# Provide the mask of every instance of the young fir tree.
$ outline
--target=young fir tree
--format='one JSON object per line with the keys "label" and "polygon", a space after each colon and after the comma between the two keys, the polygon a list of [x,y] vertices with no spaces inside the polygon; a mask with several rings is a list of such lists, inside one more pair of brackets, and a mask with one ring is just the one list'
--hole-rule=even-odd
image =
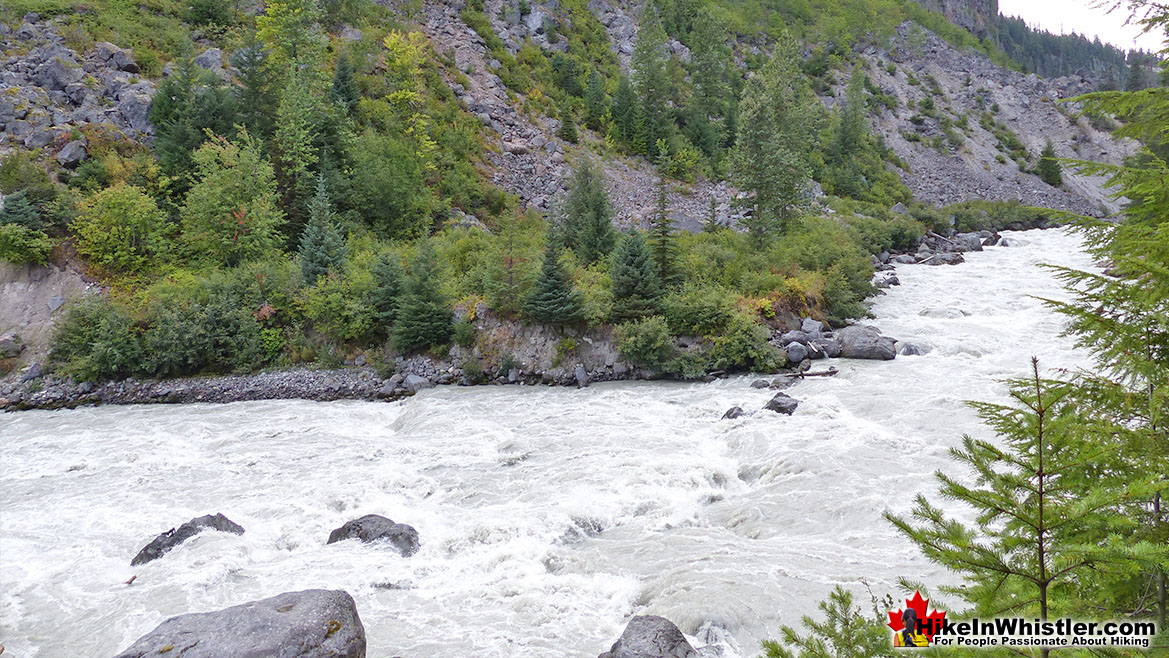
{"label": "young fir tree", "polygon": [[343,52],[339,56],[336,63],[330,91],[330,99],[336,104],[343,108],[347,114],[352,114],[360,98],[360,93],[354,76],[355,72],[348,56]]}
{"label": "young fir tree", "polygon": [[542,268],[532,291],[526,299],[523,306],[523,313],[533,321],[553,325],[569,325],[581,323],[584,318],[583,300],[581,293],[574,288],[567,272],[559,261],[560,250],[554,245],[549,245],[545,250]]}
{"label": "young fir tree", "polygon": [[578,140],[578,135],[575,114],[567,101],[561,104],[558,113],[560,121],[560,125],[556,133],[558,137],[572,144],[576,144]]}
{"label": "young fir tree", "polygon": [[655,212],[651,217],[648,244],[659,279],[664,287],[673,287],[681,283],[682,276],[679,270],[677,248],[668,211],[667,185],[664,176],[659,175],[657,186],[657,196]]}
{"label": "young fir tree", "polygon": [[638,106],[636,94],[628,77],[623,74],[619,79],[618,86],[613,98],[611,113],[614,127],[620,139],[629,147],[632,143]]}
{"label": "young fir tree", "polygon": [[489,305],[496,312],[510,314],[518,312],[534,275],[532,260],[529,256],[534,246],[530,237],[533,233],[531,223],[527,216],[504,213],[499,219],[494,240],[496,247],[493,257],[488,262],[484,285]]}
{"label": "young fir tree", "polygon": [[[950,517],[919,494],[909,520],[886,512],[886,517],[930,559],[965,577],[962,586],[942,588],[968,602],[970,615],[984,618],[1001,615],[1045,618],[1088,614],[1097,604],[1096,586],[1114,573],[1124,573],[1139,565],[1162,560],[1167,550],[1141,541],[1118,542],[1109,539],[1132,522],[1115,514],[1131,497],[1145,495],[1153,488],[1157,475],[1146,473],[1142,483],[1125,477],[1111,468],[1119,448],[1108,427],[1100,427],[1074,405],[1071,385],[1041,379],[1037,360],[1033,359],[1030,379],[1013,382],[1011,394],[1017,405],[973,404],[982,419],[995,430],[1000,440],[993,442],[964,437],[961,447],[952,449],[952,455],[975,475],[972,483],[939,472],[940,492],[945,499],[960,501],[976,510],[977,525],[971,527]],[[1046,658],[1050,648],[1039,651]]]}
{"label": "young fir tree", "polygon": [[1062,186],[1062,175],[1061,166],[1057,160],[1052,140],[1048,139],[1041,153],[1038,171],[1040,178],[1049,185],[1056,187]]}
{"label": "young fir tree", "polygon": [[274,123],[273,111],[276,105],[274,75],[269,66],[263,46],[257,39],[254,31],[248,31],[243,46],[232,55],[231,61],[238,71],[237,82],[234,92],[241,122],[252,136],[265,140],[272,135]]}
{"label": "young fir tree", "polygon": [[810,176],[810,155],[821,110],[799,67],[799,54],[793,39],[786,37],[779,40],[771,60],[748,80],[739,110],[739,133],[732,163],[734,179],[740,188],[751,194],[746,200],[753,212],[742,222],[757,240],[773,232],[783,233],[807,201],[806,189]]}
{"label": "young fir tree", "polygon": [[783,643],[773,641],[763,641],[765,658],[892,658],[898,654],[891,646],[889,631],[883,620],[876,617],[867,617],[853,603],[852,593],[836,585],[827,599],[820,602],[818,607],[822,613],[823,621],[818,621],[805,614],[801,619],[802,625],[810,632],[802,637],[797,630],[788,626],[780,627]]}
{"label": "young fir tree", "polygon": [[585,124],[590,130],[598,131],[603,127],[607,110],[606,102],[607,98],[604,77],[594,68],[589,77],[585,94]]}
{"label": "young fir tree", "polygon": [[340,271],[347,255],[347,247],[344,236],[337,225],[337,218],[327,191],[324,176],[318,176],[316,192],[309,204],[309,220],[301,236],[298,251],[298,258],[304,281],[309,285],[314,285],[320,278],[332,271]]}
{"label": "young fir tree", "polygon": [[402,292],[404,275],[401,264],[395,254],[388,254],[382,256],[375,265],[373,271],[374,285],[371,292],[370,303],[374,311],[374,317],[376,321],[382,328],[383,335],[388,335],[389,329],[395,322]]}
{"label": "young fir tree", "polygon": [[393,343],[398,350],[407,351],[441,346],[449,341],[453,328],[451,309],[440,288],[437,259],[433,246],[428,239],[419,244],[417,255],[411,265],[411,271],[405,281],[404,292],[401,296],[392,333]]}
{"label": "young fir tree", "polygon": [[163,80],[153,98],[148,115],[156,130],[155,135],[154,150],[162,171],[173,179],[172,191],[180,195],[188,189],[195,169],[193,154],[207,139],[209,133],[230,138],[234,133],[234,126],[237,122],[237,107],[235,98],[218,76],[195,65],[192,59],[187,58],[180,61],[175,73]]}
{"label": "young fir tree", "polygon": [[649,249],[642,234],[636,231],[626,235],[613,253],[610,275],[613,300],[611,319],[615,322],[637,319],[655,314],[658,310],[660,299],[663,293],[661,280]]}
{"label": "young fir tree", "polygon": [[564,211],[564,221],[563,238],[565,245],[572,249],[584,264],[591,264],[604,258],[612,251],[616,241],[616,234],[611,223],[611,212],[608,202],[602,173],[594,163],[588,160],[582,160],[574,171]]}
{"label": "young fir tree", "polygon": [[[1169,167],[1164,154],[1169,152],[1169,89],[1158,89],[1135,92],[1098,93],[1075,99],[1084,103],[1085,112],[1125,116],[1125,121],[1115,134],[1142,141],[1146,148],[1122,167],[1091,162],[1075,162],[1076,169],[1087,174],[1108,176],[1108,184],[1119,197],[1129,199],[1120,222],[1082,218],[1077,225],[1095,259],[1111,263],[1107,274],[1054,267],[1073,294],[1071,300],[1047,302],[1070,319],[1069,332],[1080,346],[1093,351],[1099,372],[1081,374],[1082,390],[1092,413],[1112,423],[1125,442],[1126,471],[1136,476],[1159,472],[1162,489],[1143,501],[1135,501],[1123,514],[1138,521],[1136,537],[1165,544],[1169,539],[1169,514],[1165,500],[1165,487],[1169,482],[1169,381],[1169,185]],[[1148,607],[1155,609],[1162,629],[1166,625],[1168,561],[1145,571],[1155,600]],[[1143,3],[1130,3],[1134,21],[1148,28],[1169,24],[1169,10],[1151,11],[1141,19],[1135,12]],[[1138,595],[1130,608],[1145,607]]]}

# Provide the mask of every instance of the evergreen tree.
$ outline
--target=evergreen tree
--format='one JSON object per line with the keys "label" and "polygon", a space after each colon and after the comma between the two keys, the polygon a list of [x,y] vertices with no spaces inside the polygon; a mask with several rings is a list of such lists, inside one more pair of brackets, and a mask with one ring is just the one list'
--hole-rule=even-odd
{"label": "evergreen tree", "polygon": [[582,159],[573,174],[564,212],[563,240],[566,246],[572,249],[586,265],[605,258],[613,249],[617,237],[611,223],[611,210],[609,206],[602,173],[592,161]]}
{"label": "evergreen tree", "polygon": [[404,292],[401,296],[392,333],[394,345],[399,350],[408,351],[445,345],[449,341],[453,328],[451,309],[439,286],[437,257],[430,240],[423,240],[420,244],[409,275],[405,281]]}
{"label": "evergreen tree", "polygon": [[1040,178],[1047,184],[1058,188],[1062,183],[1062,175],[1060,163],[1055,159],[1056,155],[1052,141],[1048,139],[1041,153],[1038,171]]}
{"label": "evergreen tree", "polygon": [[707,115],[716,116],[725,114],[727,98],[731,91],[730,79],[732,75],[733,59],[725,27],[711,7],[705,7],[698,12],[690,42],[691,46],[691,73],[694,89],[694,101],[698,109]]}
{"label": "evergreen tree", "polygon": [[271,136],[274,123],[273,111],[276,105],[275,94],[274,75],[269,66],[263,46],[257,39],[254,31],[250,31],[245,38],[243,46],[232,55],[231,61],[238,71],[237,84],[234,89],[240,120],[251,135],[261,139],[266,139]]}
{"label": "evergreen tree", "polygon": [[852,594],[839,586],[835,586],[828,599],[820,602],[818,607],[823,614],[823,621],[817,621],[808,615],[802,616],[801,623],[810,633],[802,637],[797,630],[787,626],[780,628],[784,644],[773,641],[762,642],[766,658],[893,658],[898,653],[892,648],[885,620],[865,616],[858,607],[854,607]]}
{"label": "evergreen tree", "polygon": [[344,109],[346,113],[352,113],[361,97],[354,75],[355,71],[348,57],[343,51],[336,61],[330,92],[330,99]]}
{"label": "evergreen tree", "polygon": [[488,263],[484,285],[490,307],[497,312],[511,314],[519,311],[525,295],[535,274],[534,267],[528,255],[534,245],[531,238],[535,233],[530,216],[506,213],[499,218],[494,242],[497,246],[494,256]]}
{"label": "evergreen tree", "polygon": [[234,135],[234,125],[237,121],[235,98],[215,73],[198,68],[191,59],[185,58],[179,62],[176,72],[162,81],[153,99],[148,116],[155,129],[154,149],[162,171],[175,180],[173,191],[180,194],[189,188],[191,174],[195,168],[192,158],[192,153],[206,141],[208,132],[229,138]]}
{"label": "evergreen tree", "polygon": [[633,84],[638,96],[638,106],[644,116],[644,125],[639,130],[644,133],[644,147],[635,150],[654,157],[656,139],[667,137],[670,117],[669,101],[672,87],[667,70],[668,52],[666,46],[667,37],[653,4],[646,4],[642,14],[642,21],[636,37],[631,63],[633,74]]}
{"label": "evergreen tree", "polygon": [[347,255],[347,246],[343,235],[337,225],[337,218],[328,195],[324,176],[318,176],[316,192],[309,204],[309,221],[302,233],[299,245],[298,257],[304,280],[309,285],[315,284],[319,278],[333,271],[339,271]]}
{"label": "evergreen tree", "polygon": [[611,279],[613,302],[611,319],[615,322],[637,319],[655,314],[659,307],[660,299],[663,293],[662,286],[654,261],[644,238],[640,232],[635,231],[626,235],[613,253],[611,271]]}
{"label": "evergreen tree", "polygon": [[810,154],[821,110],[799,68],[799,54],[792,39],[788,37],[778,40],[773,58],[748,81],[740,107],[739,133],[731,164],[738,187],[752,194],[746,201],[753,211],[743,222],[758,241],[772,231],[785,232],[792,219],[807,202],[806,188],[810,177]]}
{"label": "evergreen tree", "polygon": [[43,230],[43,225],[39,212],[29,199],[25,191],[21,190],[3,197],[3,207],[0,211],[0,225],[7,224],[16,224],[32,230]]}
{"label": "evergreen tree", "polygon": [[559,261],[560,250],[553,245],[549,245],[545,250],[542,267],[533,289],[525,301],[523,307],[524,314],[533,321],[554,325],[566,325],[577,324],[583,321],[584,313],[582,294],[574,288],[567,272]]}
{"label": "evergreen tree", "polygon": [[1125,86],[1125,91],[1130,92],[1139,91],[1148,87],[1144,68],[1138,60],[1129,65]]}
{"label": "evergreen tree", "polygon": [[659,176],[657,186],[657,197],[655,213],[651,216],[648,243],[659,279],[665,287],[672,287],[681,283],[682,276],[677,264],[677,248],[668,211],[668,202],[666,182],[664,176]]}
{"label": "evergreen tree", "polygon": [[320,21],[322,15],[317,0],[267,0],[264,4],[264,12],[256,18],[257,36],[268,48],[272,62],[279,70],[292,72],[301,68],[308,62],[323,60],[327,40],[322,33]]}
{"label": "evergreen tree", "polygon": [[562,103],[558,113],[560,121],[560,125],[556,133],[558,137],[570,143],[575,144],[578,140],[575,115],[568,102]]}
{"label": "evergreen tree", "polygon": [[607,109],[606,104],[607,99],[604,78],[595,68],[589,76],[588,83],[585,93],[585,123],[588,128],[595,131],[600,130],[603,126]]}
{"label": "evergreen tree", "polygon": [[619,79],[618,87],[614,95],[612,106],[612,116],[614,125],[621,140],[627,145],[632,143],[638,106],[636,94],[628,77],[623,74]]}
{"label": "evergreen tree", "polygon": [[865,120],[865,107],[866,101],[864,85],[865,75],[859,68],[851,74],[846,93],[846,101],[840,115],[840,119],[832,138],[829,154],[835,164],[844,163],[863,148],[863,141],[868,131]]}
{"label": "evergreen tree", "polygon": [[970,615],[981,617],[1004,615],[1028,617],[1073,616],[1090,611],[1101,574],[1129,571],[1133,565],[1150,563],[1167,553],[1148,542],[1113,542],[1108,537],[1132,522],[1114,513],[1131,497],[1147,494],[1158,476],[1146,473],[1141,482],[1120,477],[1112,468],[1118,447],[1107,428],[1101,428],[1076,408],[1068,384],[1041,380],[1037,360],[1032,360],[1031,379],[1013,382],[1011,393],[1017,406],[974,403],[980,417],[994,429],[1001,440],[993,442],[964,437],[961,448],[952,449],[952,455],[975,474],[972,485],[938,472],[941,496],[970,505],[977,513],[978,526],[971,527],[949,517],[919,493],[909,520],[887,513],[886,517],[931,560],[965,576],[963,586],[943,588],[968,602]]}
{"label": "evergreen tree", "polygon": [[551,66],[554,74],[555,83],[567,94],[578,97],[585,94],[580,82],[580,67],[575,59],[558,52],[552,56]]}
{"label": "evergreen tree", "polygon": [[388,335],[388,330],[395,322],[402,292],[404,275],[398,258],[392,254],[382,255],[373,269],[374,284],[371,294],[370,303],[374,310],[374,317],[376,321],[382,328],[382,333]]}

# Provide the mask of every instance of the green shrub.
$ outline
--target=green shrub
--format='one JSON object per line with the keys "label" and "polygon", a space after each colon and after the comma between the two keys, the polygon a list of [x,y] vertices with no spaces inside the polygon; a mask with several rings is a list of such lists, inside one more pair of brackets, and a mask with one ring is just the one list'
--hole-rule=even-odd
{"label": "green shrub", "polygon": [[204,303],[195,302],[182,305],[168,305],[154,308],[148,318],[149,326],[144,333],[145,368],[151,375],[170,377],[208,372],[249,371],[258,367],[265,361],[269,352],[260,325],[252,315],[239,307],[236,300],[224,297],[215,297]]}
{"label": "green shrub", "polygon": [[618,325],[616,329],[617,340],[616,347],[622,358],[636,365],[660,369],[667,365],[674,356],[675,348],[666,320],[660,316],[652,316],[640,320],[628,322]]}
{"label": "green shrub", "polygon": [[0,261],[4,261],[17,264],[44,264],[53,246],[53,242],[47,235],[40,231],[34,231],[22,225],[13,224],[0,224]]}
{"label": "green shrub", "polygon": [[747,370],[759,372],[773,372],[783,366],[785,359],[778,349],[769,344],[770,332],[764,327],[754,322],[750,317],[743,315],[736,315],[722,336],[716,337],[709,354],[710,363],[715,369],[730,370]]}
{"label": "green shrub", "polygon": [[51,200],[56,195],[56,188],[45,169],[40,165],[34,162],[31,153],[19,149],[0,160],[0,191],[6,195],[24,191],[30,201],[35,205],[41,205]]}
{"label": "green shrub", "polygon": [[151,197],[135,187],[120,183],[96,193],[82,204],[82,209],[72,227],[78,241],[78,251],[102,267],[123,272],[135,272],[146,268],[158,256],[166,251],[166,216]]}
{"label": "green shrub", "polygon": [[453,324],[452,339],[456,345],[465,348],[471,348],[474,344],[476,332],[475,326],[473,322],[461,321]]}
{"label": "green shrub", "polygon": [[373,336],[377,327],[375,316],[376,308],[368,301],[374,288],[372,275],[368,272],[355,271],[352,267],[346,275],[332,274],[321,278],[316,286],[305,289],[302,300],[302,310],[317,331],[338,342],[365,342]]}
{"label": "green shrub", "polygon": [[734,315],[733,293],[721,287],[713,285],[689,284],[682,289],[665,297],[662,304],[663,315],[672,334],[683,335],[710,336],[718,333],[730,322]]}
{"label": "green shrub", "polygon": [[129,312],[122,306],[103,296],[93,296],[78,301],[70,307],[55,335],[50,357],[63,373],[79,381],[86,381],[123,378],[139,371],[143,360],[143,351],[140,334]]}

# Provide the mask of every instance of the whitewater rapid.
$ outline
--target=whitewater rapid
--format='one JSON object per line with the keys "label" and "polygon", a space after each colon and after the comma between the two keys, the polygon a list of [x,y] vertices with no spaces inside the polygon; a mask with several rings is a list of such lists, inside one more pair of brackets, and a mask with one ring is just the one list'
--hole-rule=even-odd
{"label": "whitewater rapid", "polygon": [[[731,405],[758,410],[773,393],[750,388],[751,375],[701,383],[613,383],[581,390],[541,387],[439,387],[398,403],[277,401],[211,405],[113,407],[0,415],[0,643],[16,658],[110,657],[171,615],[211,610],[300,588],[345,589],[355,597],[372,657],[593,657],[608,648],[634,614],[659,614],[676,622],[696,643],[719,642],[729,656],[756,656],[761,638],[776,637],[780,623],[794,624],[838,583],[861,595],[895,593],[898,575],[936,585],[953,578],[927,562],[881,518],[882,511],[906,512],[915,493],[935,491],[934,470],[960,473],[946,455],[965,433],[988,437],[963,400],[1004,400],[1003,377],[1024,375],[1033,354],[1048,368],[1084,366],[1087,357],[1058,335],[1064,323],[1031,296],[1064,296],[1043,262],[1091,267],[1075,236],[1053,230],[1005,234],[1016,245],[972,254],[959,266],[900,265],[901,284],[874,302],[872,323],[889,335],[933,348],[928,354],[881,362],[834,360],[839,376],[802,381],[786,391],[802,403],[791,418],[765,411],[731,421],[719,419]],[[369,512],[417,527],[423,547],[413,558],[353,541],[324,545],[331,529]],[[205,531],[157,561],[131,569],[130,560],[154,535],[195,516],[220,512],[247,529],[242,536]]]}

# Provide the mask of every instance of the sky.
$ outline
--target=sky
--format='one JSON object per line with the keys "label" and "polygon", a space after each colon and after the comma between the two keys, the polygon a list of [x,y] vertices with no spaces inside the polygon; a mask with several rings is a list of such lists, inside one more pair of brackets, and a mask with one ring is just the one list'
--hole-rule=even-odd
{"label": "sky", "polygon": [[1109,14],[1104,8],[1095,7],[1097,0],[999,0],[999,11],[1005,16],[1015,16],[1023,18],[1030,27],[1038,27],[1053,33],[1060,34],[1075,32],[1091,38],[1097,36],[1103,41],[1125,50],[1136,48],[1155,51],[1163,47],[1163,35],[1147,34],[1139,36],[1141,27],[1134,25],[1123,25],[1129,14],[1123,7]]}

